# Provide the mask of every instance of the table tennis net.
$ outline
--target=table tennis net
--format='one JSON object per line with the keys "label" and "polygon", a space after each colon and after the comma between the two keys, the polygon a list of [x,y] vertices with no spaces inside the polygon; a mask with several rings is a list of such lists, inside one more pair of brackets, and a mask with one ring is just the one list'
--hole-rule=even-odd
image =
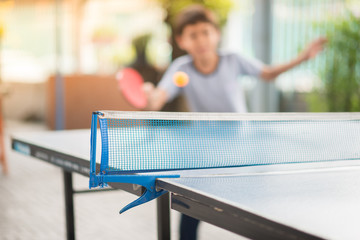
{"label": "table tennis net", "polygon": [[289,114],[220,114],[186,113],[126,112],[99,112],[98,116],[100,124],[102,147],[102,156],[101,163],[103,170],[109,174],[119,172],[140,172],[187,169],[214,168],[277,164],[360,159],[360,114],[307,114],[303,115]]}

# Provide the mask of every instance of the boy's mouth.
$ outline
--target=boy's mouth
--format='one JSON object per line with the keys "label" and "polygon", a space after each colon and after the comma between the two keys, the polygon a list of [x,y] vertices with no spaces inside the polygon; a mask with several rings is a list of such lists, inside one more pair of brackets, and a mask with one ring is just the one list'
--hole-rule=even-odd
{"label": "boy's mouth", "polygon": [[198,48],[196,52],[199,54],[203,54],[209,52],[209,49],[207,48],[199,48],[199,50]]}

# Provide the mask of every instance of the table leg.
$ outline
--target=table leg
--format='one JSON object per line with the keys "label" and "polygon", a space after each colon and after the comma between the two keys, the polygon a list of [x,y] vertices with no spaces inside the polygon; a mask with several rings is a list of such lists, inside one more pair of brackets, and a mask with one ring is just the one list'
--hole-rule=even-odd
{"label": "table leg", "polygon": [[73,188],[72,177],[72,173],[67,171],[63,170],[64,183],[65,203],[66,224],[67,240],[75,240],[75,234],[74,215],[73,195],[74,193]]}
{"label": "table leg", "polygon": [[158,232],[158,240],[169,240],[171,239],[170,222],[170,211],[169,196],[168,192],[157,199],[157,220],[158,228],[157,226]]}

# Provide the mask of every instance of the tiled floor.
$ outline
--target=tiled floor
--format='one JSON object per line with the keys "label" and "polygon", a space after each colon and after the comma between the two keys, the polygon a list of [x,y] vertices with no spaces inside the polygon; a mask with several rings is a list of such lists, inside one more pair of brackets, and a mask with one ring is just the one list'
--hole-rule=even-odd
{"label": "tiled floor", "polygon": [[[6,177],[0,173],[0,240],[34,239],[38,240],[61,239],[66,239],[63,193],[62,174],[60,169],[49,164],[35,159],[23,156],[10,150],[10,140],[8,136],[13,132],[32,131],[41,131],[46,128],[41,124],[33,124],[8,121],[6,123],[7,147],[6,152],[10,170],[10,174]],[[110,192],[81,194],[75,196],[74,202],[75,206],[76,236],[77,240],[86,239],[156,239],[156,205],[155,201],[149,203],[131,210],[120,216],[118,212],[120,208],[137,197],[119,190]],[[234,234],[205,223],[201,223],[199,230],[199,240],[224,239],[244,239]],[[172,239],[178,239],[178,233],[179,214],[171,210],[172,232]],[[77,189],[86,189],[88,185],[88,179],[74,173],[74,182]]]}

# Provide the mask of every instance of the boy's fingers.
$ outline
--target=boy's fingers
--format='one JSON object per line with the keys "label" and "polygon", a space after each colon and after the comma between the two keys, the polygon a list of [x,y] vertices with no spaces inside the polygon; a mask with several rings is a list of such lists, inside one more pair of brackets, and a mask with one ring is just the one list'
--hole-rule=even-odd
{"label": "boy's fingers", "polygon": [[151,99],[152,93],[153,93],[155,88],[154,84],[153,84],[149,82],[145,82],[142,86],[142,89],[146,96],[148,100],[148,104],[147,105],[143,110],[150,110],[148,109],[151,104]]}
{"label": "boy's fingers", "polygon": [[155,88],[153,84],[149,82],[145,82],[142,87],[142,89],[146,94],[150,94],[154,89]]}
{"label": "boy's fingers", "polygon": [[321,46],[325,44],[327,42],[327,38],[323,37],[320,37],[320,38],[316,40],[316,44],[318,45],[322,45]]}
{"label": "boy's fingers", "polygon": [[325,48],[322,46],[318,46],[314,48],[310,55],[310,58],[313,58]]}
{"label": "boy's fingers", "polygon": [[318,46],[322,46],[327,42],[327,38],[323,37],[321,37],[317,39],[312,42],[313,43],[309,45],[312,45],[313,47]]}
{"label": "boy's fingers", "polygon": [[315,40],[314,41],[312,45],[309,50],[310,50],[310,57],[313,57],[318,53],[324,49],[324,45],[326,44],[327,40],[327,38],[323,37],[321,37]]}

